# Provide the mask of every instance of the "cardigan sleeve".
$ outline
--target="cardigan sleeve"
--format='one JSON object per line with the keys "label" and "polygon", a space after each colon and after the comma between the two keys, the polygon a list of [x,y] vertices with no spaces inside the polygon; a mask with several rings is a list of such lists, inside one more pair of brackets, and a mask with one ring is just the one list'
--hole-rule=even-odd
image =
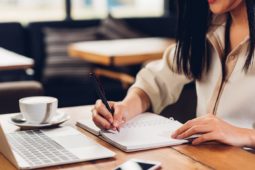
{"label": "cardigan sleeve", "polygon": [[192,79],[188,78],[183,74],[177,73],[176,68],[174,57],[175,45],[171,45],[164,53],[163,58],[159,60],[153,61],[148,64],[137,74],[135,83],[131,86],[129,90],[136,87],[142,89],[149,97],[151,102],[152,108],[154,113],[159,113],[168,105],[176,102],[179,97],[184,85],[192,81]]}

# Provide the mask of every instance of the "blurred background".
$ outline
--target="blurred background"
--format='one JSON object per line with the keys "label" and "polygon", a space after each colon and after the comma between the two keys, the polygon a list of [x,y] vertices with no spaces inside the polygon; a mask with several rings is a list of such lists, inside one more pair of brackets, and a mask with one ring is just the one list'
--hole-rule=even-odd
{"label": "blurred background", "polygon": [[[90,72],[94,72],[102,82],[109,100],[121,100],[126,94],[128,89],[132,84],[138,71],[147,63],[153,59],[160,59],[165,49],[172,43],[175,36],[176,21],[175,12],[175,0],[0,0],[0,112],[3,113],[15,112],[19,111],[18,104],[18,99],[22,97],[37,95],[45,95],[57,97],[59,100],[59,107],[93,104],[97,98],[93,85],[88,76]],[[78,49],[69,50],[76,42],[85,42],[82,55]],[[124,55],[131,57],[116,64],[113,57],[118,55],[119,52]],[[105,51],[108,56],[109,62],[106,64],[101,56]],[[92,46],[95,50],[91,53],[88,48]],[[107,41],[104,45],[100,44],[101,41]],[[117,43],[113,40],[125,40]]]}
{"label": "blurred background", "polygon": [[[17,21],[23,23],[28,23],[32,21],[41,21],[60,20],[64,20],[67,16],[75,20],[85,19],[106,18],[109,13],[114,17],[118,18],[143,17],[160,17],[164,15],[167,9],[165,7],[166,3],[165,0],[73,0],[67,1],[69,0],[0,0],[0,8],[1,22]],[[66,7],[71,9],[70,13],[67,14]]]}

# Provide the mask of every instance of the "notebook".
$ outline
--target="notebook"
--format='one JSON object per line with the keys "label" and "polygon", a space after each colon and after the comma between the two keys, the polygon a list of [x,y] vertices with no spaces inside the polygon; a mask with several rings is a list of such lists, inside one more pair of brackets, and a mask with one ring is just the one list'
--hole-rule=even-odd
{"label": "notebook", "polygon": [[179,145],[190,141],[186,139],[175,139],[171,138],[171,134],[177,129],[182,126],[182,123],[171,118],[166,118],[162,116],[152,113],[144,113],[137,116],[126,123],[120,128],[120,132],[106,131],[100,129],[95,125],[91,119],[77,121],[77,126],[78,126],[98,136],[107,142],[126,152],[130,152],[150,149],[164,147],[168,146]]}

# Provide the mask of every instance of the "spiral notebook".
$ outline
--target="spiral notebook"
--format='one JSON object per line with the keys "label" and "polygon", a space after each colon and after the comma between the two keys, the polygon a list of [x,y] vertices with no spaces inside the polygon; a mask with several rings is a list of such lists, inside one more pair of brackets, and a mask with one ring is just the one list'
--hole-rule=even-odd
{"label": "spiral notebook", "polygon": [[87,120],[82,120],[77,122],[77,126],[78,126],[98,136],[107,142],[126,152],[130,152],[134,151],[151,149],[181,144],[189,142],[189,141],[185,139],[180,140],[171,138],[171,134],[177,129],[182,126],[182,123],[171,118],[169,119],[159,115],[151,113],[144,113],[137,116],[131,120],[124,124],[124,126],[120,128],[120,132],[104,131],[100,129],[95,125],[91,119]]}

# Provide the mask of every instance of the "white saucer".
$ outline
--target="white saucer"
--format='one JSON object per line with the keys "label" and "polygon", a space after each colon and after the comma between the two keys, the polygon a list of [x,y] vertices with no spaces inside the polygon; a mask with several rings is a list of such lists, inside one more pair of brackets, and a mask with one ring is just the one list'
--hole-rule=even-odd
{"label": "white saucer", "polygon": [[[66,113],[58,111],[53,117],[51,121],[49,123],[39,124],[34,124],[24,121],[26,122],[22,122],[24,119],[22,115],[23,114],[18,114],[14,116],[12,116],[9,120],[9,122],[13,124],[22,128],[42,128],[54,126],[60,125],[62,123],[68,120],[71,117]],[[13,119],[17,120],[17,121],[13,121]],[[17,122],[19,121],[20,119],[20,122]]]}

